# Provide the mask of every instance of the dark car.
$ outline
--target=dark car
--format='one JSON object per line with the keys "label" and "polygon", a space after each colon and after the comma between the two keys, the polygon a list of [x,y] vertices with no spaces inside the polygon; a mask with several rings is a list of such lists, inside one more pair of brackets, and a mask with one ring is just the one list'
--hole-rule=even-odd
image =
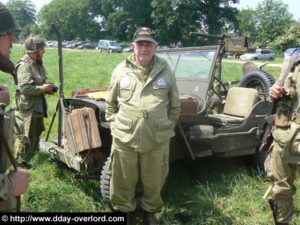
{"label": "dark car", "polygon": [[77,48],[80,49],[96,49],[97,45],[96,43],[92,42],[87,42],[83,44],[78,46]]}

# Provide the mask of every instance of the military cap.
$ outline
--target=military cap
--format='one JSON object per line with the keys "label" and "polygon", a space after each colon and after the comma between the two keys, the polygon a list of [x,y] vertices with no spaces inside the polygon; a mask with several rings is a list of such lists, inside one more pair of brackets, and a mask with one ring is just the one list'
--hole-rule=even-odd
{"label": "military cap", "polygon": [[9,10],[4,4],[0,2],[0,22],[1,20],[0,27],[0,35],[5,35],[9,33],[17,31],[21,31],[22,29],[21,27]]}
{"label": "military cap", "polygon": [[151,29],[147,27],[139,27],[134,34],[133,38],[133,42],[144,41],[148,41],[157,44],[157,38],[155,32]]}
{"label": "military cap", "polygon": [[35,36],[31,36],[26,39],[25,43],[25,47],[28,53],[29,52],[36,52],[45,47],[46,45],[44,39],[43,40],[40,36],[36,35]]}

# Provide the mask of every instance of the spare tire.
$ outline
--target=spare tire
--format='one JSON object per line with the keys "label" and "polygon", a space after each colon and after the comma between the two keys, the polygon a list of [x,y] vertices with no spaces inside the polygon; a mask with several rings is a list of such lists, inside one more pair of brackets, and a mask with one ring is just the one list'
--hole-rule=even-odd
{"label": "spare tire", "polygon": [[260,94],[268,94],[269,92],[270,87],[275,83],[275,80],[272,75],[265,71],[260,69],[256,69],[258,70],[252,70],[246,73],[243,77],[239,83],[239,86],[242,87],[253,88],[257,89]]}

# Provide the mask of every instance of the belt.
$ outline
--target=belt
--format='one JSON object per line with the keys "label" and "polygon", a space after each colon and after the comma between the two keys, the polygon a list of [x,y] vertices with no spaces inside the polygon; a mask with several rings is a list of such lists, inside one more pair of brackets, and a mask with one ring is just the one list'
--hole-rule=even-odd
{"label": "belt", "polygon": [[140,110],[134,110],[120,109],[119,112],[121,114],[125,115],[125,116],[142,118],[144,119],[148,119],[150,118],[159,116],[160,117],[164,116],[164,113],[161,111],[156,111]]}

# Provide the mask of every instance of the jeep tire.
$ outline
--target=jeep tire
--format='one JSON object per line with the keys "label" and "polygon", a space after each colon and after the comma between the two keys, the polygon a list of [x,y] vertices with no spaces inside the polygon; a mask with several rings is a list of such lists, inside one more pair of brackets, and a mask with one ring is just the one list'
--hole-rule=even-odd
{"label": "jeep tire", "polygon": [[101,172],[100,179],[100,191],[103,199],[108,205],[111,210],[113,210],[112,204],[111,203],[109,194],[110,186],[111,172],[110,174],[108,170],[110,159],[110,155],[105,162]]}
{"label": "jeep tire", "polygon": [[269,92],[270,87],[275,83],[275,81],[272,75],[265,71],[260,69],[255,69],[257,70],[252,70],[246,73],[243,77],[239,83],[240,88],[241,87],[254,88],[258,90],[259,94],[268,94]]}

